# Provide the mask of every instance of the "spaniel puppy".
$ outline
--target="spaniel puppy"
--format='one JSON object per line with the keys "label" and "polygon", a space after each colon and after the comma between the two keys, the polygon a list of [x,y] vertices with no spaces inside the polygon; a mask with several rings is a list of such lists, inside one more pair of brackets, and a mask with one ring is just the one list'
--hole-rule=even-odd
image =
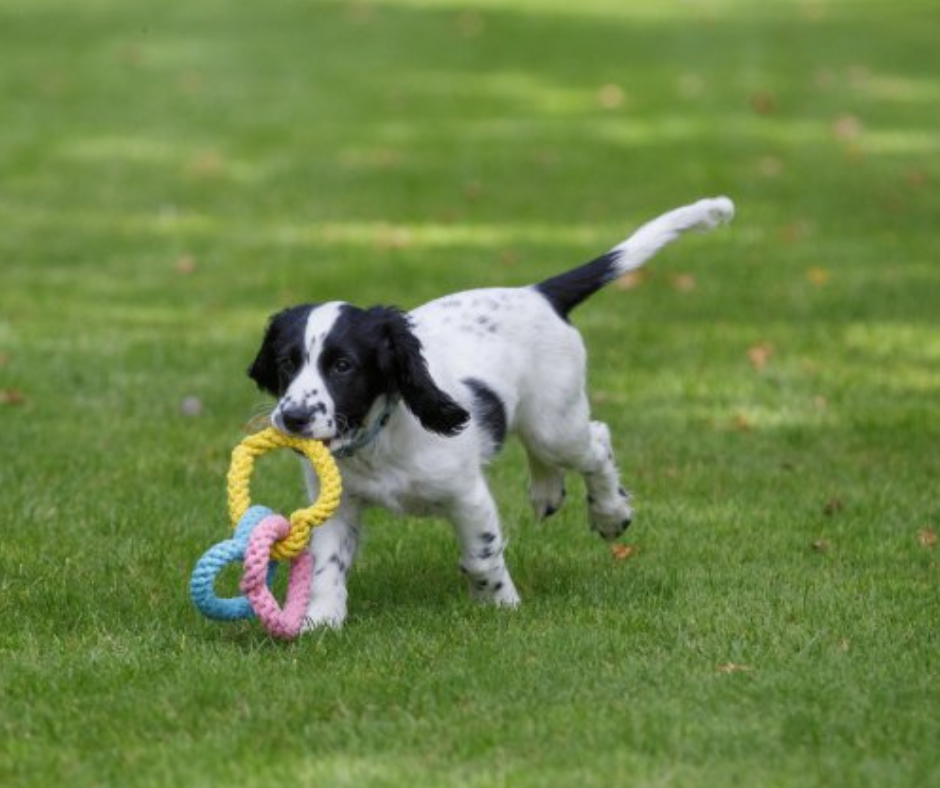
{"label": "spaniel puppy", "polygon": [[[364,309],[342,302],[300,305],[273,315],[249,374],[258,386],[278,398],[270,419],[284,432],[324,441],[338,460],[345,488],[336,516],[313,532],[311,548],[317,563],[305,627],[340,626],[347,615],[347,576],[359,544],[361,511],[376,505],[397,513],[444,516],[452,523],[461,549],[461,563],[472,597],[501,606],[517,606],[520,599],[504,560],[504,538],[497,509],[483,471],[511,433],[519,438],[527,453],[530,475],[529,498],[537,516],[548,517],[563,505],[566,471],[581,473],[586,483],[590,527],[606,540],[619,536],[631,522],[630,494],[621,485],[606,424],[591,420],[585,379],[586,353],[582,338],[569,321],[570,311],[600,288],[636,268],[686,231],[707,231],[731,219],[734,209],[731,200],[720,196],[675,209],[642,226],[630,238],[589,263],[530,287],[477,289],[446,296],[406,313],[383,305]],[[306,467],[310,497],[317,496],[317,477]]]}

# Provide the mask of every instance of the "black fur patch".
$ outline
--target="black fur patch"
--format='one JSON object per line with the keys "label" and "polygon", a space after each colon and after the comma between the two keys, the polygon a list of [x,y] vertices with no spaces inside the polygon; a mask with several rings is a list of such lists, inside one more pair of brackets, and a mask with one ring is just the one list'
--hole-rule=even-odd
{"label": "black fur patch", "polygon": [[468,378],[461,381],[469,388],[473,395],[473,404],[472,408],[474,415],[493,442],[495,451],[499,451],[505,442],[508,427],[506,409],[502,400],[491,388],[477,378]]}
{"label": "black fur patch", "polygon": [[584,265],[544,281],[534,288],[545,297],[559,316],[566,320],[571,311],[583,301],[616,278],[615,262],[617,254],[609,252]]}
{"label": "black fur patch", "polygon": [[296,375],[300,372],[305,360],[305,332],[309,314],[317,307],[313,303],[287,308],[271,317],[260,348],[252,364],[248,370],[248,374],[258,386],[275,396],[282,395]]}

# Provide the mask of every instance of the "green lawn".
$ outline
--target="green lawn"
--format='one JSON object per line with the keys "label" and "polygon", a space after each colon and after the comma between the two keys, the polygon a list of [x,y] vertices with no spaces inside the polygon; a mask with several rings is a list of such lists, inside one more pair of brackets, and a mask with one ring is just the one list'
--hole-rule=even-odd
{"label": "green lawn", "polygon": [[[0,0],[0,785],[19,786],[598,786],[940,786],[940,546],[940,346],[940,7],[931,0],[579,0],[226,1]],[[731,228],[670,247],[641,278],[600,294],[574,316],[589,345],[596,416],[608,422],[639,514],[625,541],[639,552],[621,561],[589,532],[580,485],[559,516],[540,526],[527,509],[524,456],[512,446],[490,473],[511,539],[507,557],[524,602],[515,613],[479,607],[467,600],[447,525],[373,514],[353,579],[347,627],[279,645],[254,625],[206,622],[189,604],[187,580],[196,557],[226,534],[224,483],[228,454],[264,401],[244,375],[267,315],[291,301],[340,299],[411,306],[455,288],[532,282],[593,257],[659,211],[719,192],[734,197],[739,213]],[[286,512],[301,504],[295,460],[278,455],[260,465],[255,499]],[[198,416],[183,412],[186,397],[202,405]]]}

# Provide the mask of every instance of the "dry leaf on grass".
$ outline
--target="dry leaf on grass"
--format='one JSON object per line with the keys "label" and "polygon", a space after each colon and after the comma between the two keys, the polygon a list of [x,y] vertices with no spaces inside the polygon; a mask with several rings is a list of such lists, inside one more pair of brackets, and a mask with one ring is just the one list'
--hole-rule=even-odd
{"label": "dry leaf on grass", "polygon": [[774,347],[765,341],[751,347],[747,351],[747,356],[752,366],[756,369],[763,369],[774,354]]}
{"label": "dry leaf on grass", "polygon": [[728,674],[743,672],[749,672],[752,670],[750,666],[732,662],[716,667],[717,672]]}
{"label": "dry leaf on grass", "polygon": [[810,283],[816,286],[822,286],[828,283],[831,278],[831,273],[825,268],[814,266],[807,270],[807,278]]}
{"label": "dry leaf on grass", "polygon": [[623,89],[618,85],[612,84],[606,84],[600,88],[597,94],[597,103],[604,109],[615,109],[623,105],[625,97]]}
{"label": "dry leaf on grass", "polygon": [[856,140],[861,134],[863,129],[862,124],[857,116],[850,114],[842,114],[833,121],[831,128],[832,133],[837,139],[844,140]]}
{"label": "dry leaf on grass", "polygon": [[640,549],[634,545],[618,544],[612,544],[610,547],[610,551],[615,560],[624,561],[637,555]]}
{"label": "dry leaf on grass", "polygon": [[614,283],[614,287],[619,290],[626,291],[634,289],[640,286],[648,279],[649,275],[645,269],[641,269],[635,271],[629,272],[618,278]]}
{"label": "dry leaf on grass", "polygon": [[774,95],[768,92],[764,91],[753,94],[750,98],[750,104],[752,111],[759,115],[767,115],[773,113],[776,107],[776,99]]}
{"label": "dry leaf on grass", "polygon": [[196,268],[195,260],[192,255],[185,254],[177,259],[174,267],[177,272],[182,275],[189,275],[195,272]]}
{"label": "dry leaf on grass", "polygon": [[214,178],[222,174],[225,168],[225,164],[221,155],[215,151],[203,151],[192,158],[187,167],[187,173],[191,176],[202,179]]}
{"label": "dry leaf on grass", "polygon": [[0,405],[7,405],[16,406],[23,405],[26,401],[24,396],[20,390],[12,388],[8,388],[0,390]]}
{"label": "dry leaf on grass", "polygon": [[760,158],[757,164],[757,169],[759,174],[765,177],[772,178],[781,175],[783,171],[783,163],[781,159],[775,156],[768,155]]}
{"label": "dry leaf on grass", "polygon": [[928,528],[918,531],[918,541],[921,546],[926,549],[934,548],[938,543],[938,536],[935,530]]}
{"label": "dry leaf on grass", "polygon": [[831,544],[829,540],[822,538],[815,540],[811,543],[811,547],[813,551],[823,553],[827,552],[831,549]]}
{"label": "dry leaf on grass", "polygon": [[689,274],[679,274],[671,277],[671,284],[674,289],[680,292],[690,292],[694,290],[697,285],[695,277]]}

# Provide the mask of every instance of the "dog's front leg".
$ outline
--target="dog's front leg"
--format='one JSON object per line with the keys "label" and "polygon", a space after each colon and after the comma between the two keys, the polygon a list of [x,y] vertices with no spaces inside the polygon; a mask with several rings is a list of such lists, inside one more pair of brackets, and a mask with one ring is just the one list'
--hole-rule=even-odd
{"label": "dog's front leg", "polygon": [[347,577],[358,548],[359,534],[359,507],[345,498],[334,517],[313,530],[309,548],[314,558],[314,569],[311,598],[304,622],[304,631],[323,626],[338,628],[342,626],[347,614]]}
{"label": "dog's front leg", "polygon": [[469,580],[471,596],[475,599],[513,608],[521,602],[504,561],[505,544],[495,503],[484,479],[481,475],[468,491],[454,501],[450,511],[450,516],[462,549],[461,569]]}

